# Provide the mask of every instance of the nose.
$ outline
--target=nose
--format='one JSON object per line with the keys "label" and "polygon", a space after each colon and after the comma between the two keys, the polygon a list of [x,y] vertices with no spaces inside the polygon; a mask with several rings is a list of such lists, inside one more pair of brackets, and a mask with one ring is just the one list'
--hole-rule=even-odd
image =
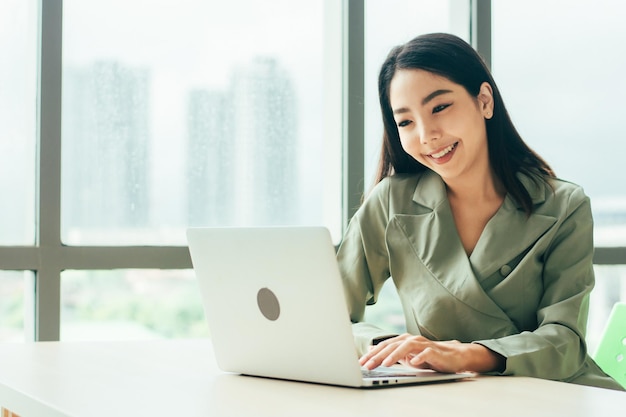
{"label": "nose", "polygon": [[419,129],[419,133],[420,143],[427,144],[440,138],[441,134],[440,130],[437,124],[433,121],[429,120],[424,120],[426,121],[421,121]]}

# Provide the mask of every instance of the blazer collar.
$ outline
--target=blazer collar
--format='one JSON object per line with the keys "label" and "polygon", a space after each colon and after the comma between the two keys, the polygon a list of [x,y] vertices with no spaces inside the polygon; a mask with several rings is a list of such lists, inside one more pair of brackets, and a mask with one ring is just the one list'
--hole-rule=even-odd
{"label": "blazer collar", "polygon": [[[447,203],[447,196],[446,185],[439,175],[429,170],[424,172],[419,180],[413,195],[413,201],[423,206],[433,210],[442,203]],[[546,188],[534,182],[531,178],[519,172],[517,176],[530,195],[532,201],[535,206],[544,202],[546,197]],[[522,209],[522,206],[507,194],[504,204],[509,209]]]}
{"label": "blazer collar", "polygon": [[427,171],[420,177],[413,195],[413,201],[429,209],[433,210],[442,203],[447,202],[447,198],[446,187],[444,182],[439,175],[431,171]]}

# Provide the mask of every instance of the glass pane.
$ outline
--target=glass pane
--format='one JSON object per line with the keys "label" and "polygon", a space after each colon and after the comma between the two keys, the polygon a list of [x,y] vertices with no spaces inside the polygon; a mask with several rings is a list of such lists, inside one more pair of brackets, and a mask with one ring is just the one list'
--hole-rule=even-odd
{"label": "glass pane", "polygon": [[0,55],[7,65],[0,65],[0,188],[3,192],[2,213],[0,217],[0,245],[33,245],[35,237],[35,163],[37,84],[37,2],[33,0],[0,0]]}
{"label": "glass pane", "polygon": [[626,55],[621,52],[626,34],[626,3],[618,0],[573,0],[566,3],[555,0],[533,0],[521,2],[493,0],[493,71],[511,115],[524,139],[550,163],[560,177],[582,185],[592,200],[595,220],[596,246],[622,246],[626,244],[626,184],[622,179],[621,169],[626,151],[626,143],[621,136],[623,115],[626,109],[623,98],[626,94]]}
{"label": "glass pane", "polygon": [[25,320],[32,320],[33,316],[32,312],[25,310],[33,304],[27,301],[28,292],[32,287],[31,283],[34,282],[34,275],[31,271],[26,272],[0,271],[0,305],[0,342],[13,341],[23,342],[32,340],[32,337],[27,337],[25,328],[32,328],[32,323],[25,323]]}
{"label": "glass pane", "polygon": [[365,29],[365,173],[365,188],[369,188],[373,182],[377,166],[382,139],[382,124],[378,96],[377,83],[379,70],[388,53],[394,46],[404,43],[421,34],[436,32],[444,32],[453,33],[469,42],[469,1],[457,0],[368,0],[366,4]]}
{"label": "glass pane", "polygon": [[383,329],[392,333],[401,334],[406,332],[406,325],[404,315],[399,296],[392,280],[390,279],[386,281],[381,290],[376,304],[372,305],[366,307],[364,321],[365,322],[374,324]]}
{"label": "glass pane", "polygon": [[[325,179],[340,185],[340,167],[330,176],[322,174],[327,160],[341,152],[340,140],[328,148],[323,136],[324,1],[296,2],[287,0],[253,1],[162,0],[148,3],[123,1],[68,0],[64,1],[64,29],[62,227],[63,241],[69,244],[185,244],[186,226],[298,224],[338,224],[341,213],[340,186],[326,187]],[[327,214],[328,201],[336,210]]]}
{"label": "glass pane", "polygon": [[626,302],[626,265],[596,265],[594,268],[596,276],[596,285],[591,295],[587,339],[589,351],[594,353],[610,314],[611,310],[616,302]]}
{"label": "glass pane", "polygon": [[128,340],[197,337],[208,336],[208,329],[195,276],[191,270],[117,270],[113,271],[66,271],[61,274],[61,340]]}

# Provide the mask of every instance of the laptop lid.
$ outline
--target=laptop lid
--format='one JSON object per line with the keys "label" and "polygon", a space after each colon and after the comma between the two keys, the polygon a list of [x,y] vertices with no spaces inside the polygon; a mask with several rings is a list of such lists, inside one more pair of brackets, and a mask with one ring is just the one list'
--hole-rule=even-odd
{"label": "laptop lid", "polygon": [[[223,371],[259,376],[349,386],[377,385],[382,382],[363,382],[333,245],[329,231],[322,227],[254,227],[250,228],[190,228],[187,233],[190,252],[202,297],[217,364]],[[457,379],[467,375],[438,374],[441,379]],[[429,382],[433,380],[433,373],[426,371],[422,378]],[[387,383],[408,382],[406,378],[388,379]]]}

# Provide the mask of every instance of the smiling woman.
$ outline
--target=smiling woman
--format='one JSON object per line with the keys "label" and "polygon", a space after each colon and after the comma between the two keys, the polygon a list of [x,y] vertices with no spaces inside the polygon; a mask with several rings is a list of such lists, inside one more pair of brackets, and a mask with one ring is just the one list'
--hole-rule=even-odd
{"label": "smiling woman", "polygon": [[[459,38],[449,34],[437,33],[420,36],[391,50],[379,73],[379,93],[384,129],[378,182],[351,221],[337,253],[362,365],[370,369],[399,362],[409,366],[447,372],[469,371],[507,375],[524,375],[616,389],[623,389],[594,363],[585,348],[586,317],[590,292],[594,284],[592,222],[589,199],[578,185],[557,179],[548,165],[524,143],[512,123],[493,78],[475,49]],[[374,303],[385,281],[392,277],[404,309],[407,334],[395,335],[364,322],[365,305]]]}

